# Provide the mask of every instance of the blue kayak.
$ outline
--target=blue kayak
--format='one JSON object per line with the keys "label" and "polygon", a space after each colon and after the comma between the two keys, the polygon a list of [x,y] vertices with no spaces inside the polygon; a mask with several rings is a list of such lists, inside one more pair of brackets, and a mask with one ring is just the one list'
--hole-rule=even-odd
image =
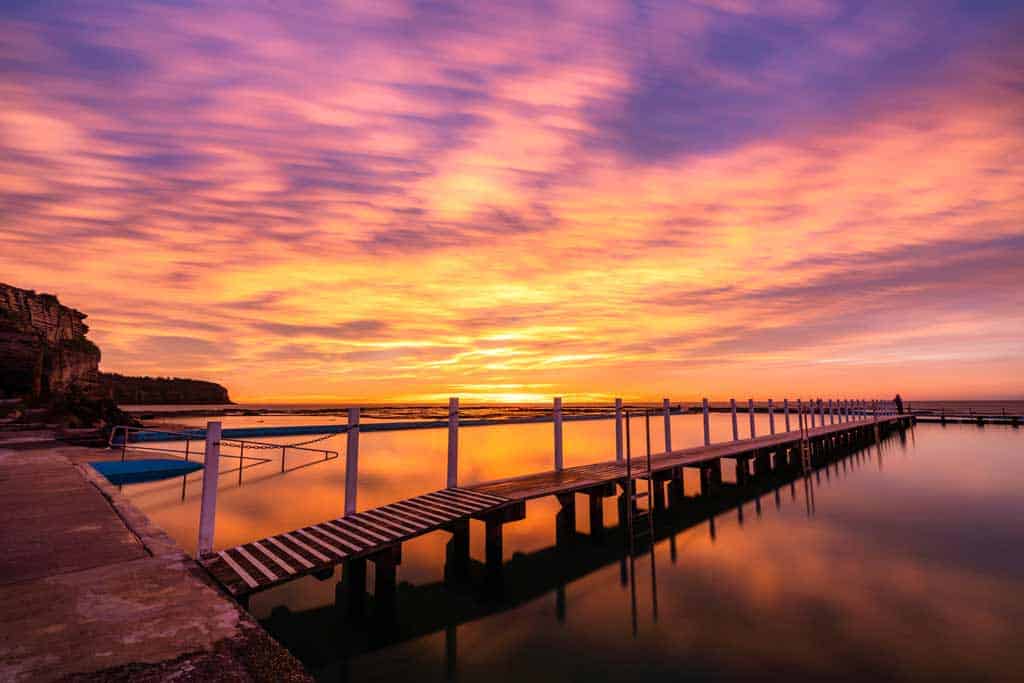
{"label": "blue kayak", "polygon": [[203,468],[202,464],[197,462],[188,462],[178,459],[140,459],[123,461],[97,461],[89,464],[115,485],[156,481],[188,474]]}

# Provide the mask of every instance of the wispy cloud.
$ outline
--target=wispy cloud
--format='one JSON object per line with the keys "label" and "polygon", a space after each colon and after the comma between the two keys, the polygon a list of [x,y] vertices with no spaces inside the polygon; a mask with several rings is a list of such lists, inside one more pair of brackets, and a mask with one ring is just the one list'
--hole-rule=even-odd
{"label": "wispy cloud", "polygon": [[1020,394],[1012,379],[1024,373],[1020,283],[1024,205],[1024,52],[1016,38],[1024,27],[1020,3],[693,0],[685,3],[306,3],[284,10],[238,3],[62,3],[58,11],[31,4],[0,9],[0,263],[5,281],[47,291],[88,312],[108,370],[221,378],[239,398],[432,398],[461,390],[480,397],[540,395],[693,397],[711,392],[896,391],[911,395]]}

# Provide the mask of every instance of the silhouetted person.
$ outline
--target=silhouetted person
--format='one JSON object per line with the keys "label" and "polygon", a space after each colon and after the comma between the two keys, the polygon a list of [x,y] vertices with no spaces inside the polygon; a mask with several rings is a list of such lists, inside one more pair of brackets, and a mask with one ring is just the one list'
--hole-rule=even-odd
{"label": "silhouetted person", "polygon": [[897,393],[894,399],[894,402],[896,406],[898,414],[903,414],[904,410],[903,409],[903,401],[900,395]]}

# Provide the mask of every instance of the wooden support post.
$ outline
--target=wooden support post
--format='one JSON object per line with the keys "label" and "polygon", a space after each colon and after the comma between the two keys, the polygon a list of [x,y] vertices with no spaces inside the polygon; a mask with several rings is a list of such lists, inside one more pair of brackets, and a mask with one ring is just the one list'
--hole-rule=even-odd
{"label": "wooden support post", "polygon": [[820,426],[825,426],[824,404],[823,400],[819,398],[818,401],[818,414],[820,422]]}
{"label": "wooden support post", "polygon": [[486,536],[485,539],[485,561],[487,572],[492,576],[496,573],[500,573],[503,562],[503,520],[497,516],[490,516],[485,521]]}
{"label": "wooden support post", "polygon": [[672,450],[671,441],[670,398],[664,398],[663,401],[664,425],[664,433],[665,453],[670,453]]}
{"label": "wooden support post", "polygon": [[448,422],[448,453],[447,474],[446,487],[451,488],[458,486],[458,437],[459,415],[459,400],[456,396],[449,399]]}
{"label": "wooden support post", "polygon": [[815,400],[811,399],[809,403],[810,428],[813,429],[816,425]]}
{"label": "wooden support post", "polygon": [[834,411],[833,400],[829,398],[828,403],[828,410],[829,414],[830,424],[835,424],[835,415]]}
{"label": "wooden support post", "polygon": [[748,401],[748,410],[749,418],[750,434],[750,438],[753,439],[756,437],[755,414],[754,400],[751,397]]}
{"label": "wooden support post", "polygon": [[661,479],[653,479],[651,482],[651,496],[654,498],[652,502],[656,510],[663,511],[666,507],[666,490],[665,481]]}
{"label": "wooden support post", "polygon": [[711,441],[710,436],[709,411],[709,404],[707,398],[703,398],[702,402],[703,416],[704,440],[704,446],[710,445]]}
{"label": "wooden support post", "polygon": [[732,427],[733,441],[739,441],[738,432],[738,428],[736,406],[736,402],[733,397],[730,401],[731,415]]}
{"label": "wooden support post", "polygon": [[397,585],[397,568],[401,561],[401,545],[399,544],[387,548],[372,555],[370,559],[374,562],[375,575],[374,592],[374,616],[380,621],[392,621],[395,614]]}
{"label": "wooden support post", "polygon": [[346,611],[349,618],[362,618],[365,614],[366,583],[367,573],[366,558],[348,559],[343,566],[343,576],[342,580],[346,596]]}
{"label": "wooden support post", "polygon": [[616,461],[621,463],[624,459],[623,442],[622,407],[623,402],[621,398],[615,398],[615,431]]}
{"label": "wooden support post", "polygon": [[769,398],[768,401],[768,406],[769,424],[770,434],[775,435],[775,427],[774,412],[773,399]]}
{"label": "wooden support post", "polygon": [[358,457],[360,410],[357,406],[348,409],[345,487],[344,515],[348,516],[356,513],[358,474]]}
{"label": "wooden support post", "polygon": [[558,397],[554,399],[553,407],[554,441],[554,467],[555,471],[561,471],[564,469],[563,464],[563,441],[562,418],[562,398]]}
{"label": "wooden support post", "polygon": [[755,463],[755,473],[759,476],[771,473],[771,455],[770,451],[761,448],[756,454],[754,459]]}
{"label": "wooden support post", "polygon": [[589,509],[590,531],[591,538],[597,540],[603,538],[604,534],[604,527],[603,494],[596,492],[588,492],[589,502]]}
{"label": "wooden support post", "polygon": [[[200,557],[212,554],[215,526],[217,491],[219,476],[219,463],[221,439],[221,421],[211,421],[207,423],[205,445],[201,505],[199,526],[198,553]],[[124,437],[127,439],[127,429]]]}
{"label": "wooden support post", "polygon": [[718,459],[712,461],[700,464],[700,495],[705,497],[713,495],[717,490],[721,482],[721,461]]}
{"label": "wooden support post", "polygon": [[452,534],[446,545],[445,581],[450,583],[461,582],[469,579],[470,553],[470,523],[468,519],[463,519],[451,523],[446,529]]}
{"label": "wooden support post", "polygon": [[556,545],[562,545],[574,539],[576,528],[576,517],[575,494],[571,493],[556,494],[560,505],[560,509],[556,515]]}
{"label": "wooden support post", "polygon": [[787,432],[791,431],[790,426],[790,418],[788,398],[785,398],[783,404],[785,427],[785,431]]}
{"label": "wooden support post", "polygon": [[674,506],[685,498],[683,475],[682,467],[672,469],[672,475],[667,488],[668,501],[670,506]]}

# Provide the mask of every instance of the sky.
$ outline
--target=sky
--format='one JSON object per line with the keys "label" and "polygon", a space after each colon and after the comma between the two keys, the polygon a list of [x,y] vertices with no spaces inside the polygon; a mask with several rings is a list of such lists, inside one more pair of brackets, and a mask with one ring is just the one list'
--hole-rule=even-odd
{"label": "sky", "polygon": [[237,401],[439,401],[452,394],[469,401],[585,401],[797,396],[1024,399],[1024,4],[992,1],[695,0],[691,2],[214,2],[69,2],[4,2],[0,13],[0,281],[49,293],[85,312],[107,372],[195,377],[221,382]]}

